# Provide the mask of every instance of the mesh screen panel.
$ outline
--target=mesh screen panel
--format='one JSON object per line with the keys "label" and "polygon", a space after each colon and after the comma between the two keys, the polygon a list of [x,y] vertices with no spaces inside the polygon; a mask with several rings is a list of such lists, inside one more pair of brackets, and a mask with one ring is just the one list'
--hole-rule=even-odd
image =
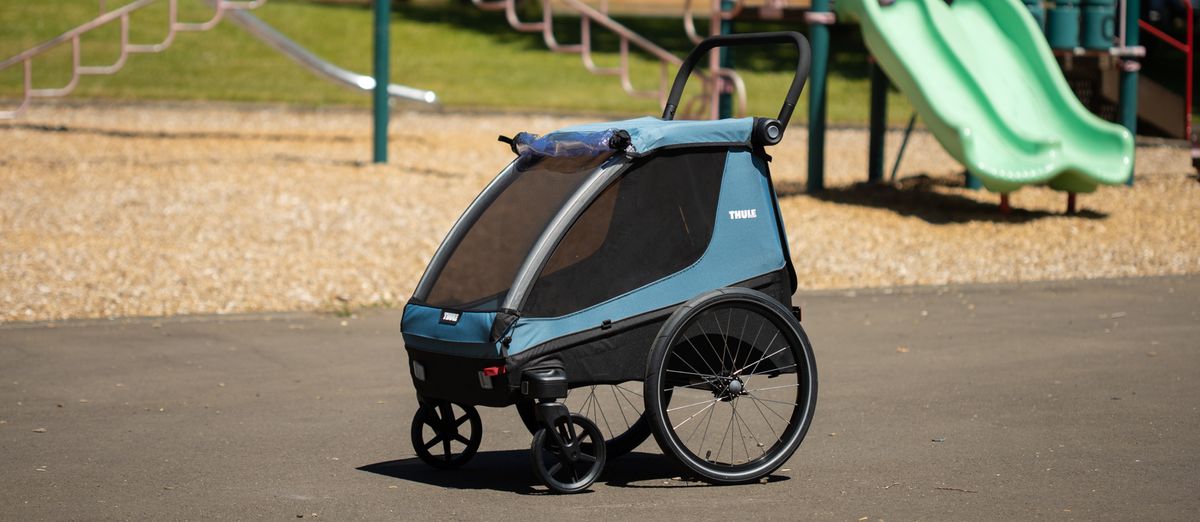
{"label": "mesh screen panel", "polygon": [[516,177],[495,199],[480,216],[453,251],[445,265],[437,276],[426,300],[432,306],[462,310],[497,310],[505,297],[524,259],[549,222],[573,193],[607,157],[565,158],[523,157],[518,161]]}
{"label": "mesh screen panel", "polygon": [[726,149],[692,149],[661,152],[632,167],[597,198],[570,229],[556,248],[533,287],[524,307],[523,316],[553,317],[583,309],[672,274],[694,263],[704,252],[712,235],[726,154]]}

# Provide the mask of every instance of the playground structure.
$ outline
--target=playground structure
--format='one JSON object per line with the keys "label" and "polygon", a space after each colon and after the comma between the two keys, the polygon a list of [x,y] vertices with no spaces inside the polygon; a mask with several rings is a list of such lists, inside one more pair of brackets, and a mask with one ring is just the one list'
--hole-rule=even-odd
{"label": "playground structure", "polygon": [[[1041,0],[984,2],[976,0],[840,0],[835,14],[831,0],[794,1],[770,0],[750,8],[745,1],[712,0],[709,10],[711,35],[731,31],[731,22],[743,14],[760,19],[801,19],[809,25],[814,58],[809,93],[809,167],[807,187],[811,193],[824,190],[824,162],[826,87],[830,49],[828,27],[840,21],[858,21],[872,55],[871,112],[868,182],[882,182],[887,85],[892,77],[944,148],[967,168],[966,183],[970,188],[984,187],[1001,194],[1001,209],[1008,211],[1008,194],[1025,184],[1043,184],[1068,193],[1068,212],[1075,211],[1076,192],[1092,192],[1098,184],[1133,183],[1133,139],[1139,116],[1138,87],[1148,82],[1137,74],[1146,49],[1137,44],[1140,28],[1185,53],[1187,82],[1180,137],[1191,137],[1190,121],[1193,43],[1192,14],[1189,4],[1186,42],[1177,41],[1139,18],[1138,0],[1094,2],[1108,6],[1107,18],[1093,16],[1103,9],[1089,8],[1088,24],[1108,19],[1109,34],[1087,38],[1067,49],[1052,49],[1042,34]],[[595,72],[589,38],[590,22],[601,22],[621,35],[622,84],[631,93],[626,69],[629,40],[646,41],[608,17],[608,0],[597,10],[577,0],[562,0],[581,15],[582,43],[567,46],[554,39],[552,2],[542,2],[543,22],[527,24],[516,17],[516,0],[472,1],[483,9],[504,10],[510,25],[521,31],[541,31],[550,50],[583,53],[585,67]],[[1064,78],[1055,57],[1106,55],[1120,68],[1118,121],[1124,130],[1088,112]],[[730,103],[720,103],[720,93],[742,90],[723,85],[732,66],[724,56],[710,56],[710,69],[719,72],[708,87],[711,117],[733,117]],[[683,11],[683,27],[692,41],[698,41],[693,0],[686,0]],[[982,37],[986,40],[971,47],[978,55],[956,48],[951,42]],[[902,145],[893,168],[893,177],[903,155]]]}
{"label": "playground structure", "polygon": [[[354,73],[327,62],[286,37],[248,12],[265,4],[267,0],[238,1],[222,0],[204,0],[213,7],[213,16],[205,22],[182,22],[178,20],[178,0],[138,0],[112,10],[106,9],[106,0],[99,0],[99,16],[45,42],[0,62],[0,70],[19,65],[23,67],[22,97],[16,109],[0,110],[0,119],[13,119],[27,108],[33,98],[63,97],[70,94],[84,75],[113,75],[125,65],[130,54],[163,52],[169,48],[178,33],[210,31],[227,15],[251,34],[316,74],[347,87],[369,92],[375,89],[374,77]],[[81,38],[84,34],[113,22],[120,23],[120,53],[116,61],[106,66],[81,65]],[[32,80],[34,59],[67,43],[72,48],[71,77],[65,86],[54,88],[34,88]],[[138,44],[129,42],[130,14],[160,1],[166,1],[168,8],[167,33],[163,40],[155,44]],[[386,93],[392,97],[429,104],[436,103],[437,97],[434,92],[388,83]]]}
{"label": "playground structure", "polygon": [[[1028,184],[1043,184],[1067,192],[1093,192],[1098,184],[1117,184],[1127,181],[1133,165],[1133,138],[1130,131],[1089,113],[1071,92],[1045,42],[1025,7],[1015,2],[983,2],[975,0],[959,0],[950,5],[940,0],[895,2],[885,6],[874,0],[841,0],[838,9],[859,21],[867,46],[877,63],[907,96],[941,145],[989,190],[1005,194]],[[969,38],[973,45],[966,51],[952,44]]]}
{"label": "playground structure", "polygon": [[[1074,193],[1092,191],[1097,184],[1132,182],[1132,137],[1141,118],[1160,128],[1170,126],[1179,137],[1192,137],[1190,122],[1194,17],[1188,4],[1186,41],[1177,40],[1139,17],[1139,0],[1088,0],[1082,30],[1061,21],[1079,1],[1057,0],[1055,9],[1046,11],[1041,0],[987,2],[959,0],[948,5],[942,0],[841,0],[835,4],[829,0],[685,0],[682,15],[683,29],[693,42],[702,39],[694,23],[698,11],[707,11],[710,35],[732,33],[734,21],[745,18],[807,22],[813,49],[809,112],[808,191],[824,190],[827,81],[830,55],[829,25],[857,21],[872,55],[868,182],[882,182],[887,84],[894,82],[912,102],[922,119],[948,152],[966,167],[967,186],[1000,192],[1006,209],[1008,193],[1026,184],[1044,184],[1069,193],[1069,208],[1074,208]],[[435,93],[388,83],[375,88],[375,77],[387,78],[389,1],[376,1],[375,75],[371,76],[349,72],[317,57],[249,13],[267,1],[204,0],[214,6],[212,19],[196,24],[176,20],[176,0],[167,0],[169,7],[168,35],[162,42],[150,45],[128,43],[129,14],[159,0],[139,0],[108,12],[100,0],[101,16],[0,63],[0,70],[20,64],[24,67],[24,95],[16,109],[0,112],[0,118],[16,117],[34,98],[66,96],[84,75],[113,74],[123,66],[129,54],[164,51],[178,32],[211,30],[226,15],[250,33],[320,76],[358,90],[375,91],[376,161],[386,161],[387,98],[392,97],[435,104]],[[503,11],[508,24],[519,31],[539,33],[551,51],[578,53],[588,72],[618,77],[627,94],[666,101],[668,70],[680,64],[678,57],[609,16],[610,4],[625,10],[644,3],[662,12],[663,2],[626,0],[548,0],[540,3],[541,21],[520,20],[518,0],[471,0],[480,10]],[[703,78],[701,93],[680,108],[681,114],[717,119],[745,112],[746,90],[728,55],[722,52],[710,55],[708,72],[696,72]],[[1140,29],[1186,55],[1182,125],[1160,123],[1178,117],[1178,111],[1160,109],[1163,89],[1139,74],[1146,47],[1138,45]],[[1117,99],[1117,108],[1105,115],[1128,129],[1125,135],[1088,113],[1074,96],[1084,97],[1075,76],[1064,82],[1062,70],[1071,72],[1090,59],[1098,59],[1103,78],[1083,87]],[[109,66],[80,65],[80,35],[111,22],[121,23],[121,55]],[[73,52],[72,80],[60,88],[34,88],[31,77],[34,58],[69,41]],[[657,89],[639,90],[630,77],[630,55],[635,49],[661,62]],[[592,32],[596,27],[614,33],[620,41],[616,67],[599,67],[593,58]],[[554,33],[555,2],[580,18],[580,42],[560,43]],[[987,44],[968,47],[950,45],[967,37],[986,36]],[[1108,33],[1095,34],[1096,20],[1107,20]],[[1097,9],[1108,9],[1113,16],[1096,18]],[[895,159],[894,175],[903,156],[903,145]],[[992,70],[993,63],[1002,63],[1005,75]],[[1097,113],[1096,103],[1084,100],[1090,110]],[[907,37],[912,27],[920,28],[912,39]],[[932,57],[930,66],[919,62]]]}
{"label": "playground structure", "polygon": [[[666,104],[668,92],[668,76],[671,70],[683,64],[681,59],[608,16],[608,0],[600,0],[598,9],[578,0],[559,0],[579,15],[581,42],[564,46],[554,35],[554,15],[553,0],[541,2],[542,20],[538,22],[521,21],[517,12],[517,0],[471,0],[474,5],[485,11],[503,11],[510,26],[521,32],[540,32],[547,47],[554,52],[579,53],[584,66],[589,72],[599,75],[618,76],[623,90],[633,96],[657,98],[661,106]],[[684,107],[684,114],[698,115],[706,113],[708,118],[716,119],[732,116],[720,110],[722,93],[732,91],[736,96],[739,114],[745,111],[746,93],[743,81],[733,70],[720,66],[718,54],[710,57],[709,73],[697,72],[703,79],[703,92]],[[629,69],[630,44],[660,61],[659,85],[652,91],[640,90],[632,84]],[[598,67],[593,59],[591,35],[592,23],[617,34],[619,41],[619,65],[615,67]],[[691,0],[687,0],[685,11],[685,22],[689,37],[697,44],[703,39],[696,33],[692,17]],[[713,12],[713,35],[719,34],[720,21],[725,14],[717,7]],[[707,111],[701,110],[705,99],[708,104]]]}

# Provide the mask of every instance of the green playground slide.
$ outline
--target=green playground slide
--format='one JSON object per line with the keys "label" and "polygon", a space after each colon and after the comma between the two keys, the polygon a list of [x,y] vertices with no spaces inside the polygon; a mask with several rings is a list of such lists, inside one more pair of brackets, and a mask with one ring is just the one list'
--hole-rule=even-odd
{"label": "green playground slide", "polygon": [[896,0],[891,5],[881,6],[879,0],[837,0],[838,14],[859,21],[867,47],[890,78],[911,101],[918,113],[942,146],[993,192],[1008,193],[1028,184],[1047,184],[1055,189],[1073,192],[1092,192],[1098,184],[1120,184],[1131,176],[1133,161],[1133,138],[1125,128],[1102,120],[1085,109],[1070,89],[1036,23],[1019,0],[955,0],[950,6],[943,0]]}

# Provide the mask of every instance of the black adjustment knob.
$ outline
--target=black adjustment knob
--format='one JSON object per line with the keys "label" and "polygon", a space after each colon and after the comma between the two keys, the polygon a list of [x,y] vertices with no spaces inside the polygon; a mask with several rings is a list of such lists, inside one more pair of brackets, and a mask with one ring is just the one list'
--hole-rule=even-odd
{"label": "black adjustment knob", "polygon": [[756,118],[753,134],[755,143],[761,146],[770,146],[778,144],[782,139],[784,132],[784,128],[780,121],[774,119]]}

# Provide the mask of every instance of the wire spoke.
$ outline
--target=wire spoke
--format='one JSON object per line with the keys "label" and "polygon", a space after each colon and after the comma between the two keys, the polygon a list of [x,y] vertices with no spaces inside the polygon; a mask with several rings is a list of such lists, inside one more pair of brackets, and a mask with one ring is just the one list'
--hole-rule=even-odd
{"label": "wire spoke", "polygon": [[[749,364],[734,372],[733,375],[739,375],[748,368],[751,368],[751,374],[761,362],[770,358],[788,348],[786,345],[773,353],[763,357],[751,364]],[[778,337],[778,331],[767,344],[768,348],[772,345],[774,340]]]}
{"label": "wire spoke", "polygon": [[[634,412],[637,412],[639,418],[643,413],[636,404],[625,395],[626,390],[622,389],[624,388],[617,387],[618,390],[621,390],[621,397],[630,405]],[[644,406],[641,407],[644,409]]]}
{"label": "wire spoke", "polygon": [[669,412],[678,410],[697,406],[714,402],[720,400],[715,398],[714,399],[710,399],[682,406],[678,406],[673,408],[669,408],[665,411]]}
{"label": "wire spoke", "polygon": [[[706,378],[710,377],[714,379],[718,378],[715,374],[715,372],[711,374],[704,374],[697,369],[685,359],[681,356],[676,351],[672,350],[672,355],[682,362],[697,375]],[[671,371],[677,373],[687,373],[680,370],[673,370],[669,369],[666,371]]]}
{"label": "wire spoke", "polygon": [[595,387],[593,387],[593,402],[595,409],[599,414],[604,423],[605,427],[610,435],[615,435],[615,432],[611,428],[602,407],[600,406],[598,398],[595,397]]}
{"label": "wire spoke", "polygon": [[[747,462],[750,461],[750,456],[744,433],[742,430],[741,426],[745,424],[737,412],[737,400],[732,403],[733,409],[733,417],[739,422],[736,425],[738,429],[739,438],[741,439]],[[750,433],[751,437],[757,441],[752,432]],[[732,450],[731,455],[732,457]]]}
{"label": "wire spoke", "polygon": [[[700,350],[694,345],[689,337],[684,339],[692,348],[697,357],[701,359],[705,364],[706,367],[714,376],[716,373],[709,362],[700,355]],[[704,328],[698,322],[697,325],[708,342],[712,346],[711,340],[709,339],[707,333],[702,329]],[[689,367],[698,372],[699,370],[696,369],[689,364]],[[713,352],[715,353],[715,347],[712,347]],[[671,353],[677,353],[673,349]],[[681,356],[680,359],[686,362]]]}
{"label": "wire spoke", "polygon": [[711,408],[717,403],[717,399],[713,399],[709,405],[697,412],[680,423],[671,429],[676,430],[694,418],[701,413],[709,408]]}
{"label": "wire spoke", "polygon": [[764,400],[749,394],[745,396],[750,398],[754,401],[760,403],[765,408],[773,413],[777,417],[784,421],[786,424],[790,425],[790,420],[786,418],[781,415],[767,404],[766,404]]}
{"label": "wire spoke", "polygon": [[[721,335],[721,340],[723,345],[722,352],[719,356],[720,360],[720,366],[723,371],[726,369],[725,362],[725,358],[728,354],[728,334],[721,327],[719,320],[719,316],[717,312],[713,312],[713,318],[719,334]],[[732,308],[730,312],[732,315]]]}
{"label": "wire spoke", "polygon": [[760,326],[756,334],[754,339],[748,346],[746,358],[748,360],[752,355],[754,346],[757,346],[757,341],[760,337],[762,332],[766,325],[766,323],[761,316],[759,318]]}
{"label": "wire spoke", "polygon": [[[711,336],[706,332],[700,319],[701,318],[697,318],[696,323],[696,327],[700,329],[702,335],[703,335],[710,346],[712,353],[719,358],[721,357],[712,341]],[[716,373],[706,360],[705,361],[706,364],[713,373]],[[699,355],[698,350],[696,355]],[[719,329],[719,322],[718,324],[718,331]]]}
{"label": "wire spoke", "polygon": [[[760,449],[760,454],[765,454],[766,450],[766,446],[760,442],[753,432],[753,430],[745,420],[745,419],[738,415],[738,420],[745,428],[747,433],[749,433],[751,437]],[[746,449],[747,453],[747,461],[750,461],[749,453],[748,449]],[[750,404],[754,404],[752,400]],[[767,427],[770,427],[769,422]],[[743,443],[745,442],[743,438]]]}
{"label": "wire spoke", "polygon": [[685,385],[680,385],[665,389],[663,391],[667,391],[674,390],[680,388],[692,388],[698,386],[711,386],[711,382],[706,381],[706,382],[697,383]]}
{"label": "wire spoke", "polygon": [[771,431],[773,436],[776,440],[780,439],[778,433],[775,431],[773,426],[770,421],[762,410],[762,408],[758,402],[752,400],[751,402],[759,412],[763,419],[765,423]]}
{"label": "wire spoke", "polygon": [[783,385],[768,387],[767,388],[749,389],[745,390],[746,393],[755,392],[787,388],[799,387],[802,383],[797,383],[795,384]]}
{"label": "wire spoke", "polygon": [[625,424],[625,428],[628,429],[630,426],[628,419],[623,410],[620,398],[616,389],[616,385],[610,387],[620,413],[622,419]]}
{"label": "wire spoke", "polygon": [[680,370],[666,369],[667,372],[689,375],[698,376],[704,378],[710,378],[714,380],[718,380],[720,378],[715,375],[711,375],[699,373],[688,372]]}
{"label": "wire spoke", "polygon": [[776,403],[791,406],[796,406],[799,404],[793,402],[791,403],[777,400],[767,399],[760,398],[752,395],[746,394],[756,400],[765,402]]}
{"label": "wire spoke", "polygon": [[[721,451],[728,436],[732,431],[733,423],[733,417],[731,416],[730,422],[726,429],[722,431],[723,435],[717,451],[717,457],[720,459]],[[732,454],[732,442],[731,444],[731,456]]]}
{"label": "wire spoke", "polygon": [[[737,346],[733,357],[731,366],[737,366],[740,353],[742,347],[744,343],[746,329],[748,325],[749,319],[751,314],[747,313],[746,316],[741,333],[740,333],[738,338],[737,338],[739,342]],[[760,330],[761,333],[761,327]]]}
{"label": "wire spoke", "polygon": [[762,375],[769,374],[775,372],[781,372],[789,369],[794,368],[798,365],[794,363],[792,364],[775,368],[762,372],[743,374],[742,376],[748,377],[758,375]]}
{"label": "wire spoke", "polygon": [[639,396],[637,397],[642,397],[643,395],[642,394],[632,390],[626,389],[620,385],[615,385],[615,387],[623,392],[629,393]]}
{"label": "wire spoke", "polygon": [[[699,422],[698,421],[692,431],[684,441],[685,446],[689,440],[693,437],[697,431],[698,432],[701,426],[706,424]],[[709,417],[709,423],[711,423],[711,417],[715,409],[710,409],[706,415]]]}

